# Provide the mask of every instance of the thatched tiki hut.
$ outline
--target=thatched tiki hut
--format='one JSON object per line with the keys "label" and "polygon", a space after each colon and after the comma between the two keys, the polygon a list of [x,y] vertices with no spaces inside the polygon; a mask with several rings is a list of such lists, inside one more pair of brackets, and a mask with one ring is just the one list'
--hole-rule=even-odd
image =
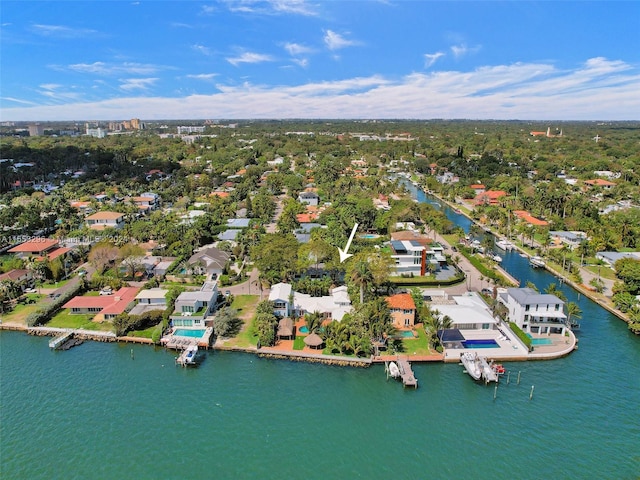
{"label": "thatched tiki hut", "polygon": [[304,338],[304,343],[309,347],[314,349],[318,349],[322,348],[323,343],[324,343],[322,338],[318,335],[315,333],[313,333]]}
{"label": "thatched tiki hut", "polygon": [[294,335],[294,326],[293,321],[290,317],[285,317],[280,320],[278,324],[277,335],[278,339],[283,340],[289,340],[293,339]]}

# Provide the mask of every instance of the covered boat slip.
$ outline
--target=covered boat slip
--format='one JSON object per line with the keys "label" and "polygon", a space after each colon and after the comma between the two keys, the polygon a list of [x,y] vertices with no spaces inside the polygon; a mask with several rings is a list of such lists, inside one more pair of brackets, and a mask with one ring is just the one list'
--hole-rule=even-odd
{"label": "covered boat slip", "polygon": [[197,361],[198,347],[194,344],[190,344],[185,350],[184,349],[176,360],[176,363],[184,367],[191,365],[196,365]]}

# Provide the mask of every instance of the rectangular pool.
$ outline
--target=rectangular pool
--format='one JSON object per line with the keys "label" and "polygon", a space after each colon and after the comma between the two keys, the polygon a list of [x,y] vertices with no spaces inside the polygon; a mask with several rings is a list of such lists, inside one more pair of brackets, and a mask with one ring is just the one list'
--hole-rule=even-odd
{"label": "rectangular pool", "polygon": [[546,338],[532,338],[530,343],[534,346],[548,345],[552,345],[553,343],[552,339]]}
{"label": "rectangular pool", "polygon": [[174,336],[178,336],[195,338],[199,338],[203,337],[206,330],[204,329],[176,329],[173,333]]}
{"label": "rectangular pool", "polygon": [[481,339],[477,340],[466,340],[462,342],[463,348],[499,348],[499,344],[495,340],[491,339]]}

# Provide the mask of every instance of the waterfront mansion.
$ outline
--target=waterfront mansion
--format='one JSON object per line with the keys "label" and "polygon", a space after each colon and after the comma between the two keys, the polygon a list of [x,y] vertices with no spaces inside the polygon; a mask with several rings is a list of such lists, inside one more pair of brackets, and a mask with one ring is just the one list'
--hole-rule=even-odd
{"label": "waterfront mansion", "polygon": [[529,333],[544,334],[559,333],[564,334],[567,328],[564,310],[564,302],[556,296],[551,294],[542,294],[532,289],[533,288],[507,288],[505,292],[499,293],[498,300],[507,307],[509,321],[513,322],[525,332]]}

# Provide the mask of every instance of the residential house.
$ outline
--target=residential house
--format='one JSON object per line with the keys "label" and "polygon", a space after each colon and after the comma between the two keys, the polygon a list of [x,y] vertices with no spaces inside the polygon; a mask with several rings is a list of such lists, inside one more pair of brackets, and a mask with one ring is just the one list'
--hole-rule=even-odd
{"label": "residential house", "polygon": [[555,295],[539,293],[531,288],[509,288],[503,293],[499,293],[498,300],[507,308],[509,320],[514,323],[526,333],[548,334],[553,333],[559,333],[564,334],[567,328],[566,323],[566,316],[563,311],[564,302]]}
{"label": "residential house", "polygon": [[150,289],[146,289],[142,290],[136,295],[135,299],[138,303],[128,312],[132,315],[140,315],[149,311],[164,311],[167,307],[166,300],[166,296],[169,291],[161,288],[154,288]]}
{"label": "residential house", "polygon": [[536,226],[546,226],[550,224],[547,221],[537,218],[531,215],[528,211],[520,210],[516,210],[512,213],[521,220],[531,225]]}
{"label": "residential house", "polygon": [[613,268],[615,264],[618,260],[626,258],[635,259],[640,261],[640,252],[621,252],[605,251],[595,253],[595,257],[605,262],[609,267]]}
{"label": "residential house", "polygon": [[499,199],[507,195],[506,191],[499,190],[497,191],[489,190],[480,193],[476,195],[474,201],[476,205],[499,205]]}
{"label": "residential house", "polygon": [[400,294],[396,294],[386,298],[386,300],[389,306],[392,320],[395,327],[400,329],[405,328],[410,328],[414,326],[415,322],[416,307],[412,296],[408,293],[402,293]]}
{"label": "residential house", "polygon": [[298,202],[308,205],[313,206],[318,206],[320,201],[318,194],[312,191],[302,191],[298,196]]}
{"label": "residential house", "polygon": [[552,240],[553,244],[558,246],[562,245],[566,245],[572,250],[577,247],[583,242],[587,239],[586,233],[577,231],[550,231],[549,234]]}
{"label": "residential house", "polygon": [[37,237],[29,240],[8,250],[8,253],[12,253],[21,258],[35,257],[39,259],[45,259],[52,260],[64,255],[72,249],[65,247],[59,247],[59,240],[41,237]]}
{"label": "residential house", "polygon": [[481,184],[473,184],[469,186],[471,187],[470,188],[474,190],[476,196],[477,196],[485,192],[487,190],[486,189],[485,185]]}
{"label": "residential house", "polygon": [[186,327],[203,328],[205,325],[205,319],[216,311],[218,292],[217,282],[213,281],[209,281],[204,283],[199,291],[189,291],[181,293],[176,299],[174,312],[170,317],[173,327]]}
{"label": "residential house", "polygon": [[23,290],[31,286],[32,282],[32,271],[25,269],[13,269],[5,273],[0,274],[0,283],[2,282],[9,281],[20,285]]}
{"label": "residential house", "polygon": [[490,309],[477,292],[468,292],[462,295],[455,295],[450,297],[451,301],[442,303],[438,302],[437,309],[441,318],[448,316],[451,320],[451,328],[462,330],[492,330],[497,328],[497,321],[493,316]]}
{"label": "residential house", "polygon": [[391,256],[395,261],[395,272],[399,275],[405,275],[424,276],[430,271],[438,271],[440,267],[446,265],[447,261],[444,255],[444,248],[439,244],[434,242],[426,236],[412,231],[393,232],[391,239],[387,244],[391,251]]}
{"label": "residential house", "polygon": [[95,230],[103,230],[106,228],[120,229],[124,227],[125,220],[125,216],[123,213],[108,211],[100,211],[102,212],[97,212],[85,218],[85,222],[88,228]]}
{"label": "residential house", "polygon": [[118,315],[123,313],[133,306],[136,296],[140,289],[135,287],[122,287],[117,291],[110,295],[100,296],[77,296],[68,301],[62,308],[70,309],[72,314],[95,314],[94,321],[112,320]]}
{"label": "residential house", "polygon": [[600,187],[605,190],[609,190],[616,186],[616,183],[606,180],[598,178],[599,179],[585,180],[584,183],[588,188]]}
{"label": "residential house", "polygon": [[246,218],[233,218],[235,219],[231,219],[227,220],[227,227],[231,229],[241,229],[248,228],[250,223],[250,219]]}
{"label": "residential house", "polygon": [[222,274],[230,257],[229,253],[223,251],[214,247],[208,247],[202,249],[191,256],[187,262],[187,265],[193,274],[200,275],[204,274],[208,275],[213,279],[215,279]]}
{"label": "residential house", "polygon": [[154,193],[145,193],[140,196],[132,197],[131,200],[138,208],[141,213],[148,213],[153,210],[157,209],[159,206],[159,196]]}
{"label": "residential house", "polygon": [[283,283],[279,283],[272,286],[270,291],[269,300],[273,302],[275,315],[281,317],[295,316],[299,317],[309,313],[319,312],[324,319],[335,320],[340,321],[346,313],[349,313],[352,309],[351,303],[346,286],[342,286],[332,289],[329,296],[314,297],[310,295],[293,291],[290,284]]}

